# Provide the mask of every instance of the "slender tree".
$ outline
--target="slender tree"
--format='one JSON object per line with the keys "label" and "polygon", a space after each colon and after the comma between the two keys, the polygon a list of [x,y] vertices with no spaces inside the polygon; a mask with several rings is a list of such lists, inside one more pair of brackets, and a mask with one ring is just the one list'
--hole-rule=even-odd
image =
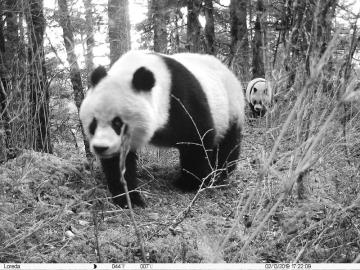
{"label": "slender tree", "polygon": [[86,30],[85,28],[86,34],[86,48],[85,61],[87,72],[87,74],[90,74],[94,67],[93,58],[93,48],[95,44],[94,35],[94,28],[93,13],[91,0],[83,0],[85,8]]}
{"label": "slender tree", "polygon": [[169,19],[169,15],[167,11],[167,5],[166,7],[167,0],[151,0],[151,14],[153,23],[154,39],[154,51],[162,53],[166,53],[167,51],[168,40],[167,29],[167,22]]}
{"label": "slender tree", "polygon": [[8,100],[7,96],[10,91],[11,79],[11,71],[13,62],[15,55],[14,45],[17,40],[16,38],[17,34],[17,27],[15,9],[16,11],[17,2],[8,0],[4,3],[0,3],[0,14],[1,18],[5,15],[6,26],[6,30],[5,32],[3,20],[0,20],[0,119],[2,119],[5,133],[4,140],[0,143],[2,143],[4,147],[1,151],[5,160],[8,158],[8,152],[12,145],[11,138],[11,134],[10,117],[8,109]]}
{"label": "slender tree", "polygon": [[180,52],[180,41],[179,20],[181,16],[182,18],[182,14],[179,6],[177,6],[175,10],[174,19],[174,39],[175,52]]}
{"label": "slender tree", "polygon": [[131,49],[130,36],[130,24],[128,6],[128,0],[108,0],[108,10],[109,32],[110,54],[110,64],[112,65],[120,56],[126,52]]}
{"label": "slender tree", "polygon": [[206,22],[204,31],[205,33],[206,53],[211,54],[215,54],[215,32],[214,21],[214,17],[213,12],[214,14],[213,1],[211,0],[205,0],[204,3],[204,11]]}
{"label": "slender tree", "polygon": [[249,69],[249,44],[248,37],[247,18],[248,4],[248,0],[231,0],[230,5],[230,20],[231,40],[231,44],[230,49],[231,55],[236,62],[239,63],[241,68],[240,72],[243,76],[248,77]]}
{"label": "slender tree", "polygon": [[264,7],[263,0],[257,0],[256,9],[256,16],[254,37],[252,43],[253,58],[252,59],[252,76],[253,78],[260,77],[264,77],[265,75],[264,64],[263,53],[264,55],[263,48],[263,31],[264,31],[261,20],[262,17],[264,12]]}
{"label": "slender tree", "polygon": [[200,13],[201,5],[202,1],[200,0],[187,0],[188,17],[187,20],[187,46],[189,51],[192,52],[199,52],[200,50],[200,34],[201,26],[198,18]]}
{"label": "slender tree", "polygon": [[[79,112],[82,101],[84,97],[83,85],[82,85],[80,69],[77,61],[77,57],[74,50],[74,38],[67,2],[67,0],[58,0],[58,4],[60,13],[60,24],[63,30],[63,37],[66,50],[67,54],[67,58],[70,68],[70,78],[73,88],[74,95],[75,99],[75,103]],[[83,127],[81,125],[81,130],[84,140],[84,144],[87,157],[91,157],[91,154],[88,140],[86,138]]]}
{"label": "slender tree", "polygon": [[28,71],[29,77],[28,86],[29,84],[30,104],[30,112],[32,124],[33,142],[33,148],[37,151],[52,153],[52,148],[50,139],[49,116],[49,91],[47,81],[43,43],[44,43],[45,20],[43,12],[43,0],[28,0],[28,12],[26,12],[26,17],[28,32],[28,56],[29,66]]}

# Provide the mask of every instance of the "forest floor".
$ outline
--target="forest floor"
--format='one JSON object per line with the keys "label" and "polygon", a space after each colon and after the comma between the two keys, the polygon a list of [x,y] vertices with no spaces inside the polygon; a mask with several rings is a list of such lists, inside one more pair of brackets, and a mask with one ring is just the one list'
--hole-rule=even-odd
{"label": "forest floor", "polygon": [[[273,144],[271,132],[279,133],[279,126],[271,129],[264,128],[265,118],[246,125],[244,132],[242,150],[237,170],[230,178],[227,186],[203,191],[193,205],[189,214],[173,231],[168,230],[173,221],[191,202],[196,193],[181,193],[171,185],[179,171],[177,154],[175,150],[158,150],[151,148],[141,153],[139,171],[140,188],[147,203],[146,209],[134,207],[135,220],[143,236],[146,255],[149,262],[176,263],[219,262],[350,262],[355,260],[360,251],[360,212],[359,208],[360,174],[356,164],[347,162],[341,157],[340,144],[317,162],[304,179],[305,195],[303,199],[297,198],[296,185],[291,193],[286,195],[270,218],[266,216],[283,191],[284,183],[270,175],[260,182],[258,172],[263,153],[269,153]],[[121,209],[112,204],[99,165],[90,170],[85,158],[70,147],[57,145],[55,149],[56,155],[44,154],[28,151],[0,166],[0,262],[46,263],[89,262],[141,262],[141,254],[128,209]],[[290,156],[294,143],[291,136],[282,143],[274,165],[277,171],[287,175],[292,163]],[[261,231],[256,228],[264,221]]]}

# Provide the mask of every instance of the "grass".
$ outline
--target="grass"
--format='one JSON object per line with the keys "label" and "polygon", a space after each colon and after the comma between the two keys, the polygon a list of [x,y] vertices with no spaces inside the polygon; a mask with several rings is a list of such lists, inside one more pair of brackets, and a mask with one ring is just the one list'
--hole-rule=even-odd
{"label": "grass", "polygon": [[[321,67],[316,67],[313,76],[304,83],[297,82],[299,97],[291,97],[294,92],[277,102],[265,118],[249,121],[245,126],[241,153],[237,169],[224,187],[206,189],[198,193],[181,193],[173,187],[172,182],[179,174],[178,153],[172,149],[156,149],[151,147],[141,150],[139,174],[140,188],[148,205],[146,209],[134,208],[133,217],[143,238],[146,261],[170,263],[209,262],[348,262],[359,261],[360,243],[360,197],[360,140],[358,94],[355,83],[348,83],[343,99],[338,100],[322,90],[316,79]],[[0,165],[0,243],[0,262],[141,262],[143,257],[131,220],[131,212],[127,209],[120,209],[111,203],[102,173],[97,162],[93,167],[85,162],[86,158],[72,146],[63,141],[55,146],[54,155],[45,154],[24,150],[18,157]],[[345,104],[352,109],[350,119],[344,121]],[[178,218],[181,213],[187,213],[182,218]],[[284,89],[284,83],[276,87]]]}
{"label": "grass", "polygon": [[[359,172],[356,161],[360,157],[354,156],[350,165],[341,149],[344,142],[339,131],[340,123],[332,119],[330,133],[321,142],[321,157],[308,173],[304,182],[306,199],[298,200],[296,190],[286,195],[269,218],[265,217],[281,195],[284,184],[281,180],[295,165],[293,152],[296,136],[289,130],[281,141],[272,169],[283,177],[275,177],[273,173],[267,175],[260,182],[258,173],[264,155],[270,151],[280,128],[275,120],[272,127],[266,127],[266,119],[260,119],[246,126],[239,164],[227,187],[206,190],[200,194],[187,217],[171,233],[169,229],[177,215],[190,204],[195,194],[178,192],[171,183],[178,173],[177,151],[149,148],[141,154],[139,176],[142,190],[148,205],[146,209],[134,208],[135,219],[144,239],[146,255],[149,262],[278,262],[285,261],[314,262],[349,262],[354,260],[359,252]],[[81,155],[74,153],[71,159],[28,151],[24,151],[21,156],[0,166],[1,211],[2,221],[0,225],[0,262],[95,262],[99,260],[97,253],[101,252],[103,262],[141,262],[141,254],[130,219],[129,210],[119,209],[110,202],[103,177],[98,167],[92,173]],[[99,247],[97,249],[94,229],[94,209],[96,214]],[[348,137],[352,135],[356,131],[355,122],[348,127]],[[239,253],[246,242],[247,248]],[[263,222],[262,229],[255,229]],[[351,140],[351,145],[358,143]]]}

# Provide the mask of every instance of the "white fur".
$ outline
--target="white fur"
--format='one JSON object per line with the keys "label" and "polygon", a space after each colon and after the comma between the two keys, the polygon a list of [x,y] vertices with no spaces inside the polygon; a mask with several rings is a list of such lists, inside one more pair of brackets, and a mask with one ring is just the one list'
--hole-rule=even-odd
{"label": "white fur", "polygon": [[245,103],[241,84],[232,72],[214,56],[199,54],[182,53],[170,56],[185,66],[199,81],[206,95],[214,122],[217,140],[223,137],[229,126],[230,122],[237,121],[240,126],[244,124],[244,111]]}
{"label": "white fur", "polygon": [[[111,125],[111,120],[116,116],[121,116],[122,121],[128,125],[132,135],[131,147],[135,149],[149,142],[155,131],[165,125],[168,119],[169,110],[170,88],[170,75],[164,63],[160,61],[158,56],[142,52],[130,51],[121,57],[112,67],[109,71],[107,76],[100,81],[94,88],[89,91],[81,106],[80,115],[85,131],[90,139],[90,145],[92,146],[94,142],[105,144],[110,140],[119,141],[118,135],[114,132],[105,136],[96,129],[94,136],[89,135],[88,127],[95,116],[98,120],[98,123],[104,123],[104,125]],[[131,86],[133,75],[137,69],[142,66],[149,67],[155,77],[155,85],[150,92],[135,92]]]}
{"label": "white fur", "polygon": [[[253,104],[255,100],[261,100],[264,105],[265,106],[269,105],[272,97],[271,88],[266,80],[262,78],[255,78],[248,83],[246,91],[246,99],[249,103]],[[256,93],[252,92],[254,87],[256,87],[257,91]],[[254,106],[258,106],[260,105],[256,105]]]}
{"label": "white fur", "polygon": [[[80,117],[87,135],[90,139],[90,143],[92,150],[94,145],[99,146],[109,146],[110,150],[103,154],[108,155],[118,151],[120,137],[111,129],[111,121],[116,116],[120,116],[123,122],[127,124],[132,134],[131,146],[134,150],[148,143],[156,131],[161,128],[167,123],[169,116],[171,75],[166,65],[158,55],[139,51],[130,51],[122,56],[110,69],[107,76],[101,80],[94,88],[89,91],[81,106]],[[184,53],[170,56],[185,66],[199,81],[207,97],[214,123],[217,140],[223,137],[232,121],[236,121],[240,127],[244,121],[244,98],[241,85],[233,73],[215,57],[206,55]],[[131,84],[134,72],[141,67],[145,67],[154,73],[155,85],[149,92],[137,92],[132,89]],[[93,136],[89,133],[89,125],[95,116],[99,125]]]}

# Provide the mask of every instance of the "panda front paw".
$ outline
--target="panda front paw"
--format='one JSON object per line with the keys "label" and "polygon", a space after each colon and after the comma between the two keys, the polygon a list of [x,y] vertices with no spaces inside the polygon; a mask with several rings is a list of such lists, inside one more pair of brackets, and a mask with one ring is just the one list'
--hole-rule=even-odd
{"label": "panda front paw", "polygon": [[[138,192],[132,191],[134,192],[130,192],[130,198],[132,206],[133,206],[135,205],[145,209],[146,205],[145,201],[143,198],[139,192]],[[124,195],[118,196],[113,197],[113,201],[114,203],[122,208],[128,208],[127,200],[125,194]]]}

